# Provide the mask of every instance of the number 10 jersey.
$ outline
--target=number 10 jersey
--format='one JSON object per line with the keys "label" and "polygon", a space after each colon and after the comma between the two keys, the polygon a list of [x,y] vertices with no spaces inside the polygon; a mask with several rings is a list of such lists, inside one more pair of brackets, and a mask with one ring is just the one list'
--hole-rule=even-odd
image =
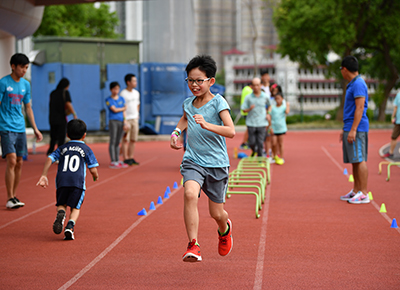
{"label": "number 10 jersey", "polygon": [[65,187],[74,187],[86,190],[86,185],[85,181],[86,173],[86,163],[88,168],[91,168],[99,166],[98,162],[92,150],[82,141],[72,140],[61,146],[55,151],[48,156],[53,161],[51,162],[59,161],[56,179],[56,188]]}

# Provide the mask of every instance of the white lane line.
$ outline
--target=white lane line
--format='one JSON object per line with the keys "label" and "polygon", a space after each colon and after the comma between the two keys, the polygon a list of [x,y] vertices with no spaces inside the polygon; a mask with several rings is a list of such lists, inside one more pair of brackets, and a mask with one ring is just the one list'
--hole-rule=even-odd
{"label": "white lane line", "polygon": [[[110,181],[140,167],[136,166],[128,169],[123,169],[122,172],[99,182],[97,182],[91,186],[86,189],[87,190],[91,190],[94,188]],[[54,207],[55,202],[52,203],[47,205],[43,207],[11,221],[5,224],[0,226],[0,230],[14,223],[24,219],[45,209],[53,205]],[[145,165],[157,159],[157,157],[154,157],[146,161],[142,162],[142,165]]]}
{"label": "white lane line", "polygon": [[271,182],[267,187],[266,194],[264,202],[262,215],[263,215],[262,221],[261,232],[260,236],[258,252],[256,269],[255,273],[254,290],[262,290],[263,275],[264,265],[264,261],[266,245],[267,231],[267,227],[269,208],[269,204],[271,192],[272,180],[272,166],[271,169],[270,175],[271,177]]}
{"label": "white lane line", "polygon": [[[388,224],[392,224],[392,220],[386,213],[380,212],[380,208],[376,202],[372,200],[371,203],[377,210],[382,216],[385,219],[390,223]],[[335,165],[339,167],[339,169],[343,172],[344,169],[340,166],[340,165],[330,154],[326,149],[324,146],[321,146],[322,151],[326,152],[325,153],[331,160]],[[396,228],[396,229],[400,235],[400,228]]]}
{"label": "white lane line", "polygon": [[[99,262],[111,251],[125,238],[128,234],[144,220],[154,212],[155,211],[148,211],[148,214],[145,216],[143,216],[137,220],[126,230],[113,242],[101,253],[94,259],[85,267],[71,279],[62,286],[58,290],[63,290],[67,289],[71,286],[76,282],[84,275],[89,271]],[[182,188],[182,185],[170,193],[170,198],[177,192]],[[164,205],[168,200],[168,199],[164,199],[163,203]],[[156,210],[159,206],[163,205],[159,203],[156,207]]]}

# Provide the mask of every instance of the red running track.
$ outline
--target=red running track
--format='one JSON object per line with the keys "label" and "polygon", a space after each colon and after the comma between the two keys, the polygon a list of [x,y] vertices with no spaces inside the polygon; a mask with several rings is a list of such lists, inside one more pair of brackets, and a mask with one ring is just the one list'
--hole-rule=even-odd
{"label": "red running track", "polygon": [[[339,200],[339,196],[348,192],[351,186],[343,172],[346,167],[351,174],[350,167],[342,163],[341,145],[338,141],[339,131],[292,131],[285,136],[285,166],[272,165],[272,181],[268,188],[260,219],[254,217],[254,197],[234,195],[225,204],[233,224],[234,248],[228,257],[220,257],[217,252],[217,225],[208,215],[207,200],[203,194],[199,202],[200,221],[199,238],[203,259],[200,263],[185,263],[180,260],[188,243],[182,217],[183,199],[181,186],[177,189],[172,188],[174,182],[180,183],[179,166],[183,152],[171,150],[167,141],[137,143],[137,159],[142,163],[138,166],[117,170],[109,169],[107,144],[90,144],[100,163],[100,180],[94,183],[88,176],[87,194],[76,228],[74,241],[62,241],[62,235],[52,233],[52,226],[55,216],[55,197],[54,182],[46,190],[35,186],[42,170],[46,148],[42,147],[24,163],[22,177],[17,193],[26,206],[16,210],[5,210],[5,179],[0,184],[3,200],[0,210],[0,289],[243,289],[400,289],[400,231],[390,227],[393,217],[400,221],[400,168],[392,167],[390,182],[386,182],[386,169],[378,176],[379,148],[389,142],[391,130],[371,130],[369,137],[369,187],[374,199],[370,205],[352,205]],[[163,197],[167,186],[171,188],[172,194],[153,210],[149,210],[151,201],[157,202],[158,196]],[[240,145],[243,134],[239,133],[233,140],[227,140],[230,155]],[[0,176],[4,178],[5,160],[0,160]],[[54,164],[49,173],[49,179],[54,180],[56,169]],[[136,215],[143,208],[147,208],[148,216]],[[387,213],[378,212],[382,203],[386,205]],[[231,159],[232,169],[236,167],[238,160]]]}

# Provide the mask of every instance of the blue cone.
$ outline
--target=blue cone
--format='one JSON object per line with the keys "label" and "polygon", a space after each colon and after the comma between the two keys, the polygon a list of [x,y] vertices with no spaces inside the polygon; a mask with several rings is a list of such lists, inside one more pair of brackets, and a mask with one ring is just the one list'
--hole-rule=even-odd
{"label": "blue cone", "polygon": [[144,207],[142,210],[138,212],[139,217],[140,216],[144,216],[148,214],[147,213]]}
{"label": "blue cone", "polygon": [[155,210],[155,208],[156,210],[155,205],[153,201],[150,203],[150,208],[148,209],[152,210]]}
{"label": "blue cone", "polygon": [[166,191],[164,195],[164,198],[169,198],[169,193]]}
{"label": "blue cone", "polygon": [[178,187],[178,186],[177,182],[174,182],[173,189],[177,189]]}
{"label": "blue cone", "polygon": [[391,228],[398,228],[398,226],[395,218],[394,217],[391,225]]}
{"label": "blue cone", "polygon": [[244,153],[245,152],[240,152],[239,151],[238,156],[239,159],[248,157],[249,156]]}
{"label": "blue cone", "polygon": [[157,204],[163,204],[163,202],[161,196],[159,196],[157,202]]}
{"label": "blue cone", "polygon": [[345,168],[343,174],[346,175],[348,174],[347,168]]}
{"label": "blue cone", "polygon": [[171,193],[170,187],[168,185],[165,192],[169,194],[170,193]]}

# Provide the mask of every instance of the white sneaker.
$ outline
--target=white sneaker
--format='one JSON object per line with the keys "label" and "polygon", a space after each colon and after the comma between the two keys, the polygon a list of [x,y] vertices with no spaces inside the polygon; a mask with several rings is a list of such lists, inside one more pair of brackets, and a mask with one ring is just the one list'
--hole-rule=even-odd
{"label": "white sneaker", "polygon": [[8,200],[6,204],[6,207],[10,209],[15,209],[21,207],[20,203],[19,205],[18,202],[13,198],[12,198]]}
{"label": "white sneaker", "polygon": [[354,194],[353,189],[351,189],[351,191],[345,195],[344,196],[340,196],[340,199],[344,201],[348,201],[349,200],[355,196],[355,192]]}
{"label": "white sneaker", "polygon": [[26,204],[22,202],[18,199],[19,198],[14,197],[14,199],[20,207],[22,207]]}
{"label": "white sneaker", "polygon": [[370,203],[370,200],[368,195],[364,195],[360,190],[356,195],[347,201],[348,203],[355,204],[363,204]]}

